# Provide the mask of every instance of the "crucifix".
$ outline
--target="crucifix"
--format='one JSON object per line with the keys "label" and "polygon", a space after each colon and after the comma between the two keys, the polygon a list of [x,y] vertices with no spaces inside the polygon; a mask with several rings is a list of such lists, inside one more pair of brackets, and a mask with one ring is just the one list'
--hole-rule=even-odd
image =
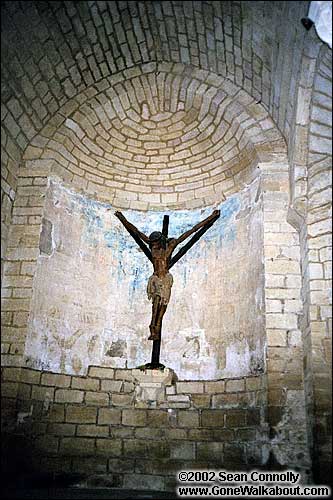
{"label": "crucifix", "polygon": [[[150,331],[150,335],[148,339],[153,341],[151,363],[144,366],[154,369],[164,367],[159,363],[161,339],[162,320],[167,308],[170,298],[173,278],[169,271],[174,264],[187,252],[216,221],[220,215],[220,210],[214,210],[211,215],[177,238],[168,238],[169,216],[165,215],[163,219],[163,223],[162,232],[156,231],[152,232],[149,237],[137,229],[134,225],[129,222],[121,212],[116,211],[115,215],[121,222],[153,265],[154,273],[149,279],[147,287],[147,293],[148,299],[152,301],[152,319],[149,327]],[[193,234],[192,238],[172,257],[172,254],[177,246]]]}

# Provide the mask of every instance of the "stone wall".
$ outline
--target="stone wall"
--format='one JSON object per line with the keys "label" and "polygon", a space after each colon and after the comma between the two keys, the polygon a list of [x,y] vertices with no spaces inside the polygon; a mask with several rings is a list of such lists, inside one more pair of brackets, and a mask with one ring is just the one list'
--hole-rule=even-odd
{"label": "stone wall", "polygon": [[301,328],[302,311],[301,288],[300,244],[298,231],[287,220],[289,201],[289,170],[286,164],[265,165],[261,164],[264,217],[265,298],[267,346],[267,378],[268,420],[270,427],[270,439],[272,454],[278,464],[296,464],[309,472],[311,468],[311,462],[309,450],[308,421],[303,380],[303,365],[304,349]]}
{"label": "stone wall", "polygon": [[315,421],[314,430],[316,437],[314,453],[317,477],[323,477],[330,468],[332,435],[331,430],[332,406],[332,197],[331,193],[332,179],[332,68],[331,52],[324,46],[319,53],[312,95],[312,105],[310,119],[307,197],[308,201],[307,226],[307,242],[306,269],[308,282],[309,330],[311,337],[311,353],[308,359],[312,369],[314,415]]}
{"label": "stone wall", "polygon": [[[54,180],[50,180],[46,193],[40,241],[25,350],[26,366],[64,373],[85,374],[89,364],[104,366],[133,368],[150,361],[152,343],[148,340],[151,309],[146,290],[149,277],[153,271],[152,265],[115,216],[113,206],[88,199]],[[262,207],[258,180],[242,192],[216,206],[221,210],[221,217],[192,250],[171,270],[174,281],[169,305],[163,323],[163,339],[161,362],[176,371],[178,377],[190,380],[241,376],[261,373],[265,370],[264,349],[265,341],[263,305]],[[212,207],[195,211],[151,212],[124,211],[124,215],[146,235],[162,228],[163,214],[170,213],[169,237],[177,237],[211,214]],[[11,285],[7,278],[6,287]]]}
{"label": "stone wall", "polygon": [[2,124],[1,131],[1,212],[1,281],[3,276],[3,263],[5,258],[10,225],[12,217],[13,204],[15,199],[17,184],[17,172],[22,153],[22,151],[15,142],[10,133],[6,130],[6,126]]}
{"label": "stone wall", "polygon": [[294,148],[290,151],[292,168],[290,173],[291,183],[291,207],[288,218],[300,234],[302,281],[302,313],[300,327],[303,336],[304,356],[304,377],[308,423],[308,437],[315,467],[315,474],[318,481],[327,476],[327,467],[326,459],[330,462],[330,452],[331,434],[330,430],[331,410],[331,287],[330,273],[332,255],[331,244],[331,202],[332,168],[331,147],[332,73],[330,51],[319,43],[313,33],[306,45],[302,62],[296,119]]}
{"label": "stone wall", "polygon": [[[258,184],[255,197],[263,202],[263,232],[265,307],[262,312],[266,325],[267,349],[262,345],[262,352],[267,362],[267,382],[263,395],[262,408],[266,416],[261,423],[265,439],[259,447],[264,466],[270,456],[275,466],[297,467],[302,471],[306,482],[310,464],[304,389],[302,379],[303,346],[300,328],[301,308],[301,294],[300,251],[298,232],[287,222],[289,195],[288,162],[280,154],[281,162],[258,163]],[[5,316],[7,323],[4,340],[6,352],[6,364],[14,366],[25,361],[23,357],[32,293],[32,277],[35,273],[37,258],[47,258],[47,240],[42,237],[41,226],[45,206],[41,206],[33,217],[24,207],[17,224],[13,224],[10,239],[8,258],[13,260],[5,265],[5,286],[10,295],[4,301]],[[19,188],[17,203],[27,207],[28,200],[44,199],[47,194],[47,177],[50,170],[37,168],[25,169],[26,177],[22,176],[22,184]],[[86,380],[61,373],[52,375],[54,380],[67,380],[64,388],[70,401],[84,404],[84,393],[70,384],[70,380]],[[219,400],[217,389],[213,398],[206,397],[205,410],[214,410],[212,416],[229,409],[228,402],[222,396]],[[112,400],[98,383],[92,381],[101,408],[113,408]],[[206,380],[202,382],[183,382],[192,395],[192,387],[199,387],[202,395],[210,383],[214,387],[215,382]],[[175,402],[182,405],[178,408],[190,411],[189,404],[192,400],[179,393],[168,395],[170,403],[172,396],[182,396]],[[24,386],[24,376],[19,384],[10,384],[11,394],[20,398],[20,391],[32,390]],[[252,408],[247,396],[240,401],[235,397],[244,410]],[[126,401],[132,409],[132,398],[120,393],[120,401]],[[44,399],[45,391],[50,393],[46,399],[53,396],[53,390],[39,389],[35,387],[34,394],[41,390]],[[233,381],[225,380],[218,384],[232,387]],[[143,414],[149,421],[151,408],[147,408]],[[33,372],[37,384],[40,380],[40,372]],[[14,405],[13,414],[16,419],[19,411]],[[113,375],[127,371],[109,371]],[[71,347],[67,346],[68,355],[72,353]],[[25,368],[21,374],[31,373]],[[123,385],[129,389],[133,385]],[[23,293],[25,299],[19,297]],[[28,407],[24,411],[30,412]]]}
{"label": "stone wall", "polygon": [[212,469],[247,470],[264,465],[268,459],[267,426],[265,422],[265,376],[198,382],[174,381],[165,387],[163,397],[156,401],[143,402],[136,397],[138,384],[134,379],[132,370],[90,367],[87,378],[16,368],[4,368],[2,374],[2,387],[4,431],[8,453],[13,434],[21,435],[21,448],[26,454],[20,458],[25,462],[25,470],[32,474],[80,474],[76,481],[82,485],[94,486],[103,485],[139,489],[173,490],[176,484],[176,472],[183,469]]}
{"label": "stone wall", "polygon": [[[260,173],[264,221],[263,236],[265,309],[261,318],[266,321],[267,349],[261,353],[266,359],[269,445],[276,467],[298,464],[303,471],[310,468],[310,452],[316,481],[327,482],[330,458],[331,304],[331,153],[331,51],[318,40],[314,28],[307,33],[299,20],[306,15],[309,2],[77,2],[2,2],[3,56],[2,91],[2,270],[4,274],[2,293],[2,362],[11,378],[22,367],[38,256],[47,250],[47,224],[42,222],[48,178],[54,175],[92,199],[126,210],[196,210],[219,203],[244,190]],[[24,384],[11,385],[5,413],[18,418],[14,395]],[[15,436],[26,428],[13,426]],[[162,121],[161,131],[156,125]]]}

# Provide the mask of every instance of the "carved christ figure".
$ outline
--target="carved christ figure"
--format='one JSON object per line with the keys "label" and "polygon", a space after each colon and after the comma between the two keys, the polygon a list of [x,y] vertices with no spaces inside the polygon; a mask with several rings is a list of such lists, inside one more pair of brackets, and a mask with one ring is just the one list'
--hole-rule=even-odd
{"label": "carved christ figure", "polygon": [[[149,237],[137,229],[134,225],[129,222],[121,212],[117,211],[115,215],[121,222],[137,243],[144,252],[153,265],[154,271],[148,282],[147,291],[148,299],[152,301],[152,317],[150,325],[150,333],[149,340],[160,340],[161,334],[162,320],[167,308],[170,298],[173,278],[169,270],[215,222],[220,217],[220,210],[214,210],[211,215],[177,238],[168,238],[168,224],[169,220],[168,216],[164,216],[163,227],[162,232],[154,231]],[[175,248],[194,233],[194,235],[179,251],[173,258],[172,255]]]}

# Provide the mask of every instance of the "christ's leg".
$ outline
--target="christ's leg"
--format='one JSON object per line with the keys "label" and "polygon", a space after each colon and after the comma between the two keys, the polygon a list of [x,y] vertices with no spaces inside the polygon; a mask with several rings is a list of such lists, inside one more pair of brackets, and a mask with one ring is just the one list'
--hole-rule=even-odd
{"label": "christ's leg", "polygon": [[156,309],[156,316],[154,319],[154,325],[151,324],[150,328],[151,334],[150,338],[148,339],[155,340],[160,340],[161,336],[162,322],[163,317],[167,308],[167,305],[161,304],[161,302],[159,302],[158,306]]}
{"label": "christ's leg", "polygon": [[158,315],[156,321],[157,330],[159,339],[161,338],[162,320],[167,308],[167,305],[161,303],[158,311]]}
{"label": "christ's leg", "polygon": [[157,324],[160,313],[160,307],[161,297],[156,295],[153,299],[152,308],[152,316],[151,323],[149,327],[150,331],[150,335],[148,339],[149,340],[158,340],[159,336],[159,334]]}

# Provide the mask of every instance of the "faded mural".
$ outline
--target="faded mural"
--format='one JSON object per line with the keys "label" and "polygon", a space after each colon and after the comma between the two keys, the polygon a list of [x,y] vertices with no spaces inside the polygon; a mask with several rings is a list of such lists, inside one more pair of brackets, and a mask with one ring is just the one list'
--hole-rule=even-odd
{"label": "faded mural", "polygon": [[[152,265],[115,216],[111,205],[94,201],[67,188],[55,179],[49,182],[46,198],[37,270],[34,280],[34,288],[26,350],[26,366],[63,373],[86,374],[89,365],[133,368],[150,361],[152,342],[148,341],[151,305],[146,296],[146,284],[152,272]],[[175,371],[179,379],[211,379],[257,374],[264,370],[263,278],[262,235],[262,212],[258,183],[254,182],[250,187],[220,204],[221,217],[202,238],[171,270],[174,280],[170,302],[163,321],[161,362]],[[161,230],[164,213],[170,216],[169,237],[178,236],[211,213],[212,207],[201,210],[153,212],[123,211],[127,219],[148,235],[155,230]]]}

